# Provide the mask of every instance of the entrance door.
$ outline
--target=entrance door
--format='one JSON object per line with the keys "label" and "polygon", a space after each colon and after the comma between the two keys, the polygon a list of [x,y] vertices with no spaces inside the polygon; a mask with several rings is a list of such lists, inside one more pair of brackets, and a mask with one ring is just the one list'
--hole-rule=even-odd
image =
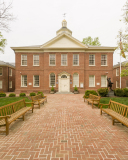
{"label": "entrance door", "polygon": [[61,82],[61,84],[60,84],[61,86],[61,92],[69,92],[69,79],[61,79],[60,83]]}

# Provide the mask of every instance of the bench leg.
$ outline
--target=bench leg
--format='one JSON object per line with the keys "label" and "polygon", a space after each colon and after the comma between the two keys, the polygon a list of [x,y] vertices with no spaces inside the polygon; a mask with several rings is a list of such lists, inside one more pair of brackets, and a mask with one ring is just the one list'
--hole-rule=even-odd
{"label": "bench leg", "polygon": [[102,116],[102,109],[100,109],[100,113]]}
{"label": "bench leg", "polygon": [[6,135],[10,134],[9,133],[9,127],[8,118],[6,118]]}
{"label": "bench leg", "polygon": [[114,125],[114,118],[112,116],[112,125]]}
{"label": "bench leg", "polygon": [[25,115],[22,116],[24,122],[25,119]]}

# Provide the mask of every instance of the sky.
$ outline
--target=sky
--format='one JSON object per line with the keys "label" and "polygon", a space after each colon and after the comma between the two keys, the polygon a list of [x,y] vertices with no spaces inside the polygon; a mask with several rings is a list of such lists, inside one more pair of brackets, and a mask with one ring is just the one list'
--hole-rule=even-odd
{"label": "sky", "polygon": [[[0,53],[0,60],[7,62],[15,62],[15,53],[10,47],[26,46],[35,45],[42,45],[56,36],[56,31],[61,28],[61,24],[63,19],[64,19],[63,14],[66,13],[66,17],[65,18],[67,22],[67,26],[72,32],[72,36],[82,42],[83,38],[90,36],[93,38],[98,37],[102,46],[109,46],[116,47],[117,43],[117,35],[119,30],[125,27],[123,22],[121,21],[123,12],[123,7],[127,0],[67,0],[11,0],[3,0],[8,4],[12,1],[12,8],[10,11],[14,16],[16,18],[15,21],[8,23],[11,30],[10,32],[1,31],[3,35],[7,40],[7,44],[4,51],[4,54]],[[120,60],[119,51],[115,51],[113,55],[113,65],[117,64]],[[123,61],[126,59],[122,58],[121,60]]]}

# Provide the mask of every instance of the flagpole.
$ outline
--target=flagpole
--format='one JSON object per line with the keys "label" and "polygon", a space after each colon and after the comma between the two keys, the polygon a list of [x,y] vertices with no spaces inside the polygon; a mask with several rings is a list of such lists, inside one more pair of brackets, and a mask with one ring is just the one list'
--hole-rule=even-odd
{"label": "flagpole", "polygon": [[121,87],[121,53],[120,55],[120,89]]}

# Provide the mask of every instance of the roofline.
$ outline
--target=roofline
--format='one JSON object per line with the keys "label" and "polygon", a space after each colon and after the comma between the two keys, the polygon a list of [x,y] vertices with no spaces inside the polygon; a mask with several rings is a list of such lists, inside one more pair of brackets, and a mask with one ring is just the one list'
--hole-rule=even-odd
{"label": "roofline", "polygon": [[6,65],[2,64],[4,65],[0,64],[1,68],[3,66],[5,66],[15,69],[15,65],[14,67],[9,65],[4,64]]}

